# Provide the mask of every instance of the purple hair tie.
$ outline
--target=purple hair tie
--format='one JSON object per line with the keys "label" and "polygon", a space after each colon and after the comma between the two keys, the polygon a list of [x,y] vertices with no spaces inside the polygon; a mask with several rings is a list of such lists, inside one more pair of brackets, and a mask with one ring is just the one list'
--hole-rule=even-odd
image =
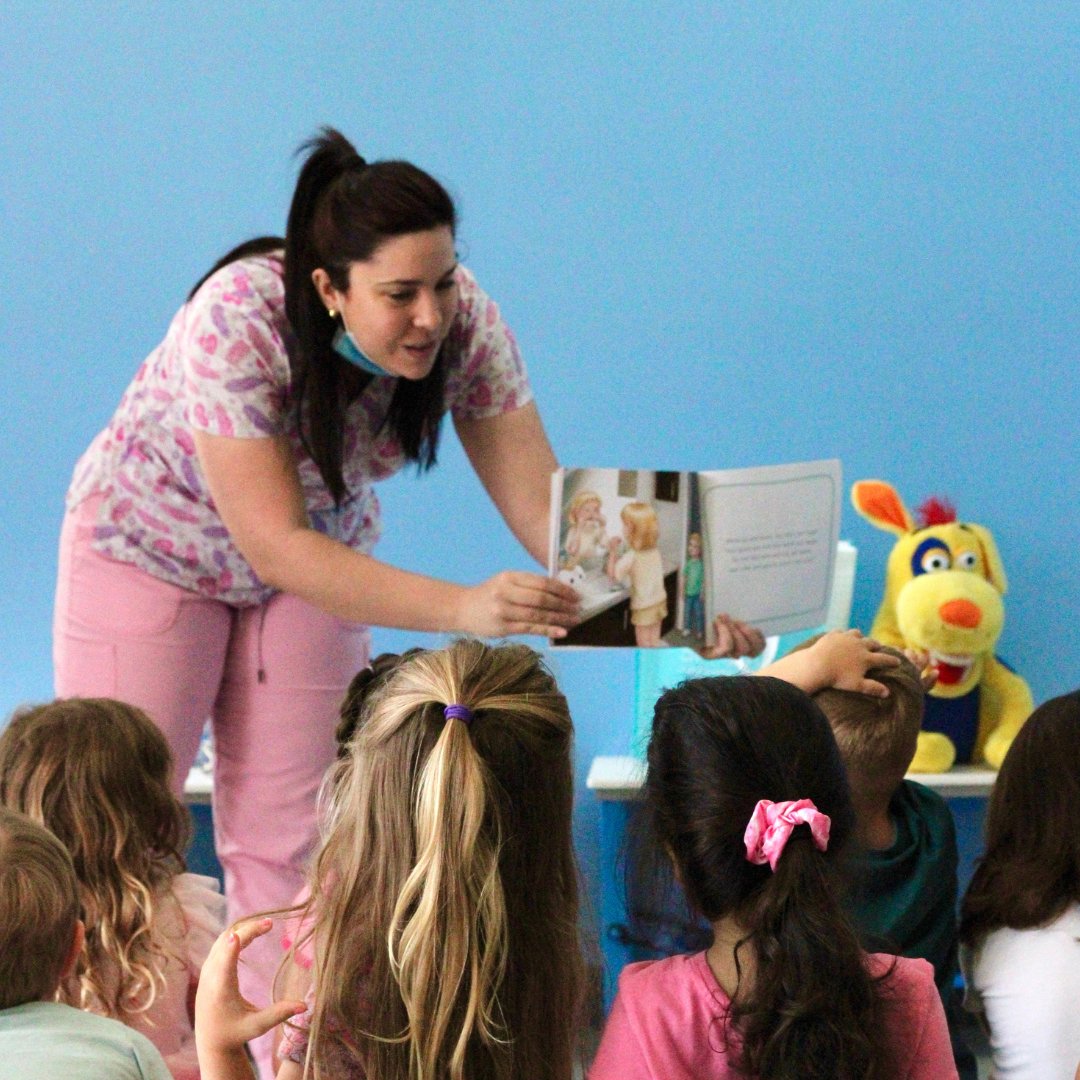
{"label": "purple hair tie", "polygon": [[444,716],[446,720],[455,719],[460,720],[468,726],[473,721],[473,711],[466,706],[459,704],[449,704],[444,707]]}

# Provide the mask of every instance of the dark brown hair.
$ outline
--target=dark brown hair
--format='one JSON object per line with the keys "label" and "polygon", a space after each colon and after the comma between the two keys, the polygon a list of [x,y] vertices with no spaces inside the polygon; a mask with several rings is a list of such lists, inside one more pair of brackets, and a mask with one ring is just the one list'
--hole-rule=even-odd
{"label": "dark brown hair", "polygon": [[1049,700],[1036,709],[1018,733],[1003,762],[990,797],[985,825],[986,847],[961,905],[960,939],[975,946],[991,931],[1001,928],[1025,929],[1045,925],[1061,915],[1069,904],[1080,902],[1080,831],[1074,822],[1080,801],[1080,690]]}
{"label": "dark brown hair", "polygon": [[184,868],[183,853],[190,839],[191,816],[170,790],[172,758],[164,736],[143,711],[115,700],[72,698],[18,711],[0,736],[0,804],[25,814],[54,833],[70,852],[77,878],[81,915],[86,925],[86,946],[77,966],[72,989],[65,987],[64,1000],[123,1019],[150,1007],[162,981],[160,948],[153,941],[152,929],[163,888]]}
{"label": "dark brown hair", "polygon": [[[444,226],[456,230],[456,209],[446,189],[428,173],[405,161],[366,162],[340,132],[325,126],[317,136],[301,145],[297,153],[305,155],[289,211],[285,238],[262,237],[244,242],[224,255],[192,288],[189,301],[210,276],[237,259],[272,253],[284,247],[285,312],[295,339],[295,351],[290,352],[292,384],[290,401],[303,445],[312,458],[337,504],[345,495],[343,468],[345,410],[372,378],[339,356],[331,346],[338,324],[330,318],[312,281],[312,271],[322,267],[337,290],[348,292],[350,263],[367,261],[386,239]],[[450,340],[446,337],[432,371],[422,380],[397,379],[389,410],[383,421],[399,440],[406,457],[424,471],[436,463]]]}
{"label": "dark brown hair", "polygon": [[[645,788],[646,812],[657,843],[670,852],[691,906],[712,923],[729,916],[746,932],[734,951],[740,979],[729,1011],[716,1019],[727,1035],[733,1028],[737,1039],[723,1039],[737,1069],[764,1080],[868,1080],[893,1076],[892,1057],[881,1023],[886,1003],[878,982],[869,974],[855,933],[840,905],[837,859],[853,829],[854,817],[843,766],[825,716],[808,696],[784,681],[767,677],[722,677],[691,680],[664,693],[656,705]],[[774,871],[747,861],[743,834],[759,799],[782,801],[807,798],[832,819],[827,851],[815,849],[808,828],[795,829]],[[751,974],[744,979],[741,958],[751,958]]]}

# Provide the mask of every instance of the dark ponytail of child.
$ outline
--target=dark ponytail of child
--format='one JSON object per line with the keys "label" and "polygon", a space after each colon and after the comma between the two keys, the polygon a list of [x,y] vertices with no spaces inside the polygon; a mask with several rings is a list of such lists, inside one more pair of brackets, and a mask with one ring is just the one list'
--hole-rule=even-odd
{"label": "dark ponytail of child", "polygon": [[[734,952],[740,979],[729,1012],[717,1018],[721,1041],[739,1069],[762,1080],[882,1080],[893,1075],[891,1050],[885,1040],[883,983],[869,973],[855,933],[840,906],[835,873],[837,858],[853,828],[854,817],[842,763],[825,717],[809,697],[788,683],[765,676],[694,679],[664,694],[656,706],[646,785],[647,815],[657,843],[670,852],[690,903],[711,923],[730,916],[745,934]],[[747,860],[744,833],[760,799],[778,802],[808,799],[832,821],[827,851],[818,851],[808,827],[796,826],[773,869]]]}

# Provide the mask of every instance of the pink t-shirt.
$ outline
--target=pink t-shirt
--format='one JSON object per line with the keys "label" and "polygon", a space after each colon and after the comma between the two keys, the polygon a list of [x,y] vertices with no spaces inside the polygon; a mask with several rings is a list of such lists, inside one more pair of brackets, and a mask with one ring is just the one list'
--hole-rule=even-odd
{"label": "pink t-shirt", "polygon": [[[730,1002],[709,968],[705,952],[628,965],[620,975],[618,992],[588,1080],[732,1080],[739,1076],[729,1066],[721,1020]],[[926,961],[898,958],[891,978],[885,984],[895,1004],[887,1019],[897,1058],[896,1080],[949,1080],[957,1076],[943,1007],[934,983],[932,967]],[[887,970],[895,958],[873,953],[869,958],[871,972],[877,976]]]}
{"label": "pink t-shirt", "polygon": [[[400,471],[406,460],[398,440],[383,424],[397,379],[376,377],[347,410],[343,470],[346,495],[337,509],[315,465],[302,446],[290,406],[291,378],[288,351],[294,344],[285,313],[281,257],[270,255],[235,261],[213,274],[175,316],[162,343],[145,359],[112,418],[77,463],[67,500],[69,511],[92,494],[103,494],[94,532],[95,550],[187,589],[237,605],[262,604],[273,591],[261,582],[236,548],[216,510],[195,452],[192,430],[242,439],[288,434],[297,463],[306,506],[313,527],[365,554],[373,550],[381,531],[379,503],[371,485]],[[458,309],[448,335],[449,358],[443,406],[456,418],[477,419],[509,412],[530,402],[532,395],[516,342],[495,305],[463,266],[455,272],[459,290]]]}

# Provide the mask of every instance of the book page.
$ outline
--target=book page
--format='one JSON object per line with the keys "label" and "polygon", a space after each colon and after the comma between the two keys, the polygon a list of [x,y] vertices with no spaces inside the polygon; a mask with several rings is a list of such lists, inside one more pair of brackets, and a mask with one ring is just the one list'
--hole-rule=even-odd
{"label": "book page", "polygon": [[824,622],[828,608],[840,519],[840,462],[831,460],[752,469],[703,472],[696,475],[701,511],[705,569],[706,614],[709,621],[721,612],[756,626],[766,635],[787,633]]}

